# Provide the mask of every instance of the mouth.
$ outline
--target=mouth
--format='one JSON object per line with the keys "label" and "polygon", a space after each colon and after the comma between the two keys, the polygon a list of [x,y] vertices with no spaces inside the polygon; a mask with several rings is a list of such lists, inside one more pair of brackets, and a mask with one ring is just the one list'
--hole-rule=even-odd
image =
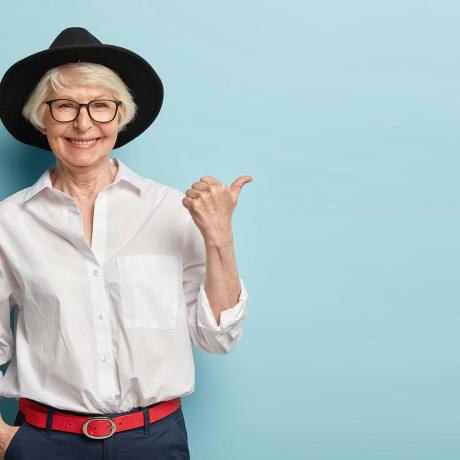
{"label": "mouth", "polygon": [[94,147],[100,139],[100,138],[85,139],[71,138],[65,138],[68,143],[72,145],[72,147],[79,149],[88,149]]}

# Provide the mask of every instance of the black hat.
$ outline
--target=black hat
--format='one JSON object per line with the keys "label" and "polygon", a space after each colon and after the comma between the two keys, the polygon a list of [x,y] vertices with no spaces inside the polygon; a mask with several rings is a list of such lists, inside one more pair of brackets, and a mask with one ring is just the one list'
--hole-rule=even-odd
{"label": "black hat", "polygon": [[138,112],[135,117],[118,135],[114,148],[118,148],[132,140],[148,128],[158,115],[163,101],[163,85],[158,75],[147,61],[137,54],[127,49],[115,45],[103,44],[85,29],[80,27],[72,27],[64,30],[59,34],[48,49],[31,55],[17,62],[7,70],[0,84],[0,118],[9,132],[18,140],[24,143],[44,149],[51,150],[46,137],[22,116],[22,110],[30,94],[44,73],[54,67],[68,63],[81,61],[101,64],[115,71],[128,87],[138,108]]}

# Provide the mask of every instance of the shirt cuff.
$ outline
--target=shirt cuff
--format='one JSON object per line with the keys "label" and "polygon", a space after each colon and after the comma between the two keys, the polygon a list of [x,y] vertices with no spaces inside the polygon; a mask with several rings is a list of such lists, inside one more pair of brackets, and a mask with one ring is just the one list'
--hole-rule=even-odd
{"label": "shirt cuff", "polygon": [[221,312],[220,317],[220,323],[218,326],[211,308],[204,288],[205,280],[201,282],[198,295],[197,322],[199,327],[218,333],[224,333],[243,321],[247,317],[248,295],[244,285],[243,281],[240,277],[241,291],[237,304],[234,306]]}

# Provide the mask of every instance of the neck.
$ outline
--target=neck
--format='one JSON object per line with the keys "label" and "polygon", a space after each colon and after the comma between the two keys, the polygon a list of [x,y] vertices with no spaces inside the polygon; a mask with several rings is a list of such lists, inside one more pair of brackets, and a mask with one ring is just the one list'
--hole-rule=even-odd
{"label": "neck", "polygon": [[116,165],[109,160],[101,164],[85,168],[83,167],[70,167],[56,160],[56,166],[50,171],[50,176],[53,187],[66,193],[80,202],[94,202],[99,192],[107,186],[112,183],[115,178],[118,169]]}

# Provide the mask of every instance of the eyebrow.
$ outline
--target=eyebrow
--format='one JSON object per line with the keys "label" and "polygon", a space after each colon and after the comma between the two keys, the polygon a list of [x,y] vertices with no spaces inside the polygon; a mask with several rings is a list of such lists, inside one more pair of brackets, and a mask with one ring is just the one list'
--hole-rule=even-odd
{"label": "eyebrow", "polygon": [[[99,95],[92,98],[91,100],[103,99],[112,98],[113,96],[101,94],[99,94]],[[74,100],[73,98],[67,95],[59,95],[61,96],[56,96],[57,99],[65,99]]]}

